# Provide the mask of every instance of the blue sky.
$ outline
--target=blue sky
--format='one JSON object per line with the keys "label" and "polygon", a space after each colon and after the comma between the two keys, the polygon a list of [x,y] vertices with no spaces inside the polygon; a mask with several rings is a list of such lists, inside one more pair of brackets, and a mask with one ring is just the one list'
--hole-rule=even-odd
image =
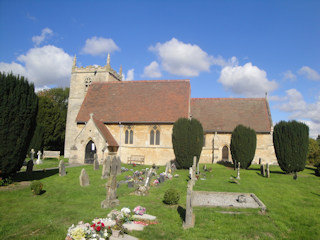
{"label": "blue sky", "polygon": [[111,56],[111,67],[118,71],[122,64],[125,80],[182,79],[190,79],[192,88],[192,97],[264,97],[267,91],[274,123],[284,120],[298,120],[307,123],[310,128],[310,135],[315,138],[320,132],[320,1],[176,1],[172,0],[152,1],[34,1],[0,0],[0,71],[11,71],[28,77],[29,81],[34,82],[37,89],[59,86],[69,86],[73,55],[77,55],[77,66],[105,65],[108,52]]}

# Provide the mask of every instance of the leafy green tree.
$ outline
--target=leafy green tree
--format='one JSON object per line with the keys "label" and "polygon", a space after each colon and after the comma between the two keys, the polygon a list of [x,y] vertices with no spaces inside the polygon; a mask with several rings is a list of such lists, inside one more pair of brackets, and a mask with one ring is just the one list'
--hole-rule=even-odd
{"label": "leafy green tree", "polygon": [[11,74],[0,73],[0,150],[0,175],[7,176],[21,169],[21,167],[25,158],[32,135],[34,130],[38,104],[38,99],[34,91],[34,85],[29,83],[24,77]]}
{"label": "leafy green tree", "polygon": [[32,143],[29,147],[29,149],[33,148],[37,151],[36,147],[40,146],[47,150],[59,150],[62,154],[64,150],[65,129],[67,110],[69,92],[69,88],[52,88],[54,89],[49,89],[38,92],[39,102],[39,109],[37,117],[37,128],[33,138]]}
{"label": "leafy green tree", "polygon": [[311,138],[309,138],[308,152],[307,159],[307,163],[312,165],[316,165],[320,164],[320,146],[319,146],[317,141]]}
{"label": "leafy green tree", "polygon": [[303,123],[295,121],[290,121],[288,122],[282,121],[275,125],[273,135],[273,140],[276,156],[280,167],[284,172],[289,173],[302,171],[305,167],[308,149],[309,137],[309,129],[307,125]]}
{"label": "leafy green tree", "polygon": [[178,168],[182,168],[186,169],[192,166],[193,162],[193,157],[196,156],[198,162],[200,157],[202,149],[203,143],[203,129],[201,124],[198,120],[194,118],[190,120],[185,118],[180,118],[174,123],[172,137],[172,142]]}
{"label": "leafy green tree", "polygon": [[246,169],[250,166],[253,159],[255,155],[257,138],[256,137],[256,132],[252,129],[248,127],[246,127],[242,125],[238,125],[232,132],[230,148],[233,162],[237,167],[237,163],[240,162],[240,167],[244,169]]}

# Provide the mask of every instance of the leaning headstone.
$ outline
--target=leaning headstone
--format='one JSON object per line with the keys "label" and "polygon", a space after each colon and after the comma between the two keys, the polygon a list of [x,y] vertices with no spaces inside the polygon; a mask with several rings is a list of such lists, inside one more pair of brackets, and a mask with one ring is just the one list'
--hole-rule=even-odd
{"label": "leaning headstone", "polygon": [[269,163],[267,163],[266,169],[267,167],[266,172],[266,177],[269,178],[270,178],[270,172]]}
{"label": "leaning headstone", "polygon": [[34,160],[34,153],[35,153],[34,149],[31,149],[30,153],[30,157],[33,162]]}
{"label": "leaning headstone", "polygon": [[111,164],[110,176],[117,176],[117,173],[118,161],[116,157],[117,156],[113,156],[111,163]]}
{"label": "leaning headstone", "polygon": [[120,156],[117,156],[117,175],[121,175],[121,161]]}
{"label": "leaning headstone", "polygon": [[266,175],[265,165],[263,163],[260,168],[261,172],[261,174],[264,178]]}
{"label": "leaning headstone", "polygon": [[236,179],[240,179],[240,162],[238,162],[237,175]]}
{"label": "leaning headstone", "polygon": [[42,154],[40,150],[37,152],[38,159],[37,157],[36,165],[37,164],[39,164],[37,165],[42,164],[41,156]]}
{"label": "leaning headstone", "polygon": [[94,156],[94,160],[93,165],[94,170],[99,170],[99,164],[97,155],[95,152]]}
{"label": "leaning headstone", "polygon": [[187,194],[186,205],[185,221],[183,223],[183,228],[185,229],[194,227],[194,223],[195,218],[193,214],[192,201],[192,191],[193,185],[191,181],[189,181],[188,184]]}
{"label": "leaning headstone", "polygon": [[59,176],[65,176],[66,175],[65,164],[63,160],[60,160],[59,165]]}
{"label": "leaning headstone", "polygon": [[26,172],[28,173],[32,173],[33,169],[33,164],[34,166],[33,160],[29,160],[27,163],[27,168]]}
{"label": "leaning headstone", "polygon": [[89,177],[85,169],[83,168],[81,171],[80,177],[79,178],[80,182],[80,186],[88,186],[90,182],[89,179]]}
{"label": "leaning headstone", "polygon": [[110,176],[106,185],[107,194],[106,195],[106,199],[101,202],[101,207],[104,208],[108,208],[113,207],[119,205],[119,201],[117,198],[117,192],[116,194],[117,188],[117,184],[116,175],[111,175],[113,176]]}

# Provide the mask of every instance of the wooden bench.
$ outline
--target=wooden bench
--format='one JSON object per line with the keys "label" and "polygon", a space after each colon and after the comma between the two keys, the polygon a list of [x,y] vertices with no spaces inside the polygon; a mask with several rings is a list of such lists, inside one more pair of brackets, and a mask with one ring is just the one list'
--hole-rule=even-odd
{"label": "wooden bench", "polygon": [[43,159],[48,158],[58,158],[56,159],[60,160],[60,151],[44,151],[43,154]]}
{"label": "wooden bench", "polygon": [[145,157],[142,155],[130,155],[132,156],[128,157],[127,162],[127,164],[133,164],[131,163],[140,164],[144,164]]}

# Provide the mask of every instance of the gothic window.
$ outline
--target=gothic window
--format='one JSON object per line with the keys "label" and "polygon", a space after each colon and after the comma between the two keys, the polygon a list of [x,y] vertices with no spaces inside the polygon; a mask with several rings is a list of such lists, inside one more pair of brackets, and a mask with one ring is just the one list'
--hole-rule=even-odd
{"label": "gothic window", "polygon": [[85,80],[85,91],[87,91],[89,86],[91,85],[92,81],[93,80],[89,77],[88,76]]}
{"label": "gothic window", "polygon": [[125,144],[133,144],[133,129],[132,131],[131,127],[127,127],[126,131],[125,132]]}
{"label": "gothic window", "polygon": [[151,129],[150,134],[150,145],[160,145],[160,131],[157,126],[155,126]]}
{"label": "gothic window", "polygon": [[224,146],[222,150],[222,160],[229,160],[229,151],[228,146]]}

